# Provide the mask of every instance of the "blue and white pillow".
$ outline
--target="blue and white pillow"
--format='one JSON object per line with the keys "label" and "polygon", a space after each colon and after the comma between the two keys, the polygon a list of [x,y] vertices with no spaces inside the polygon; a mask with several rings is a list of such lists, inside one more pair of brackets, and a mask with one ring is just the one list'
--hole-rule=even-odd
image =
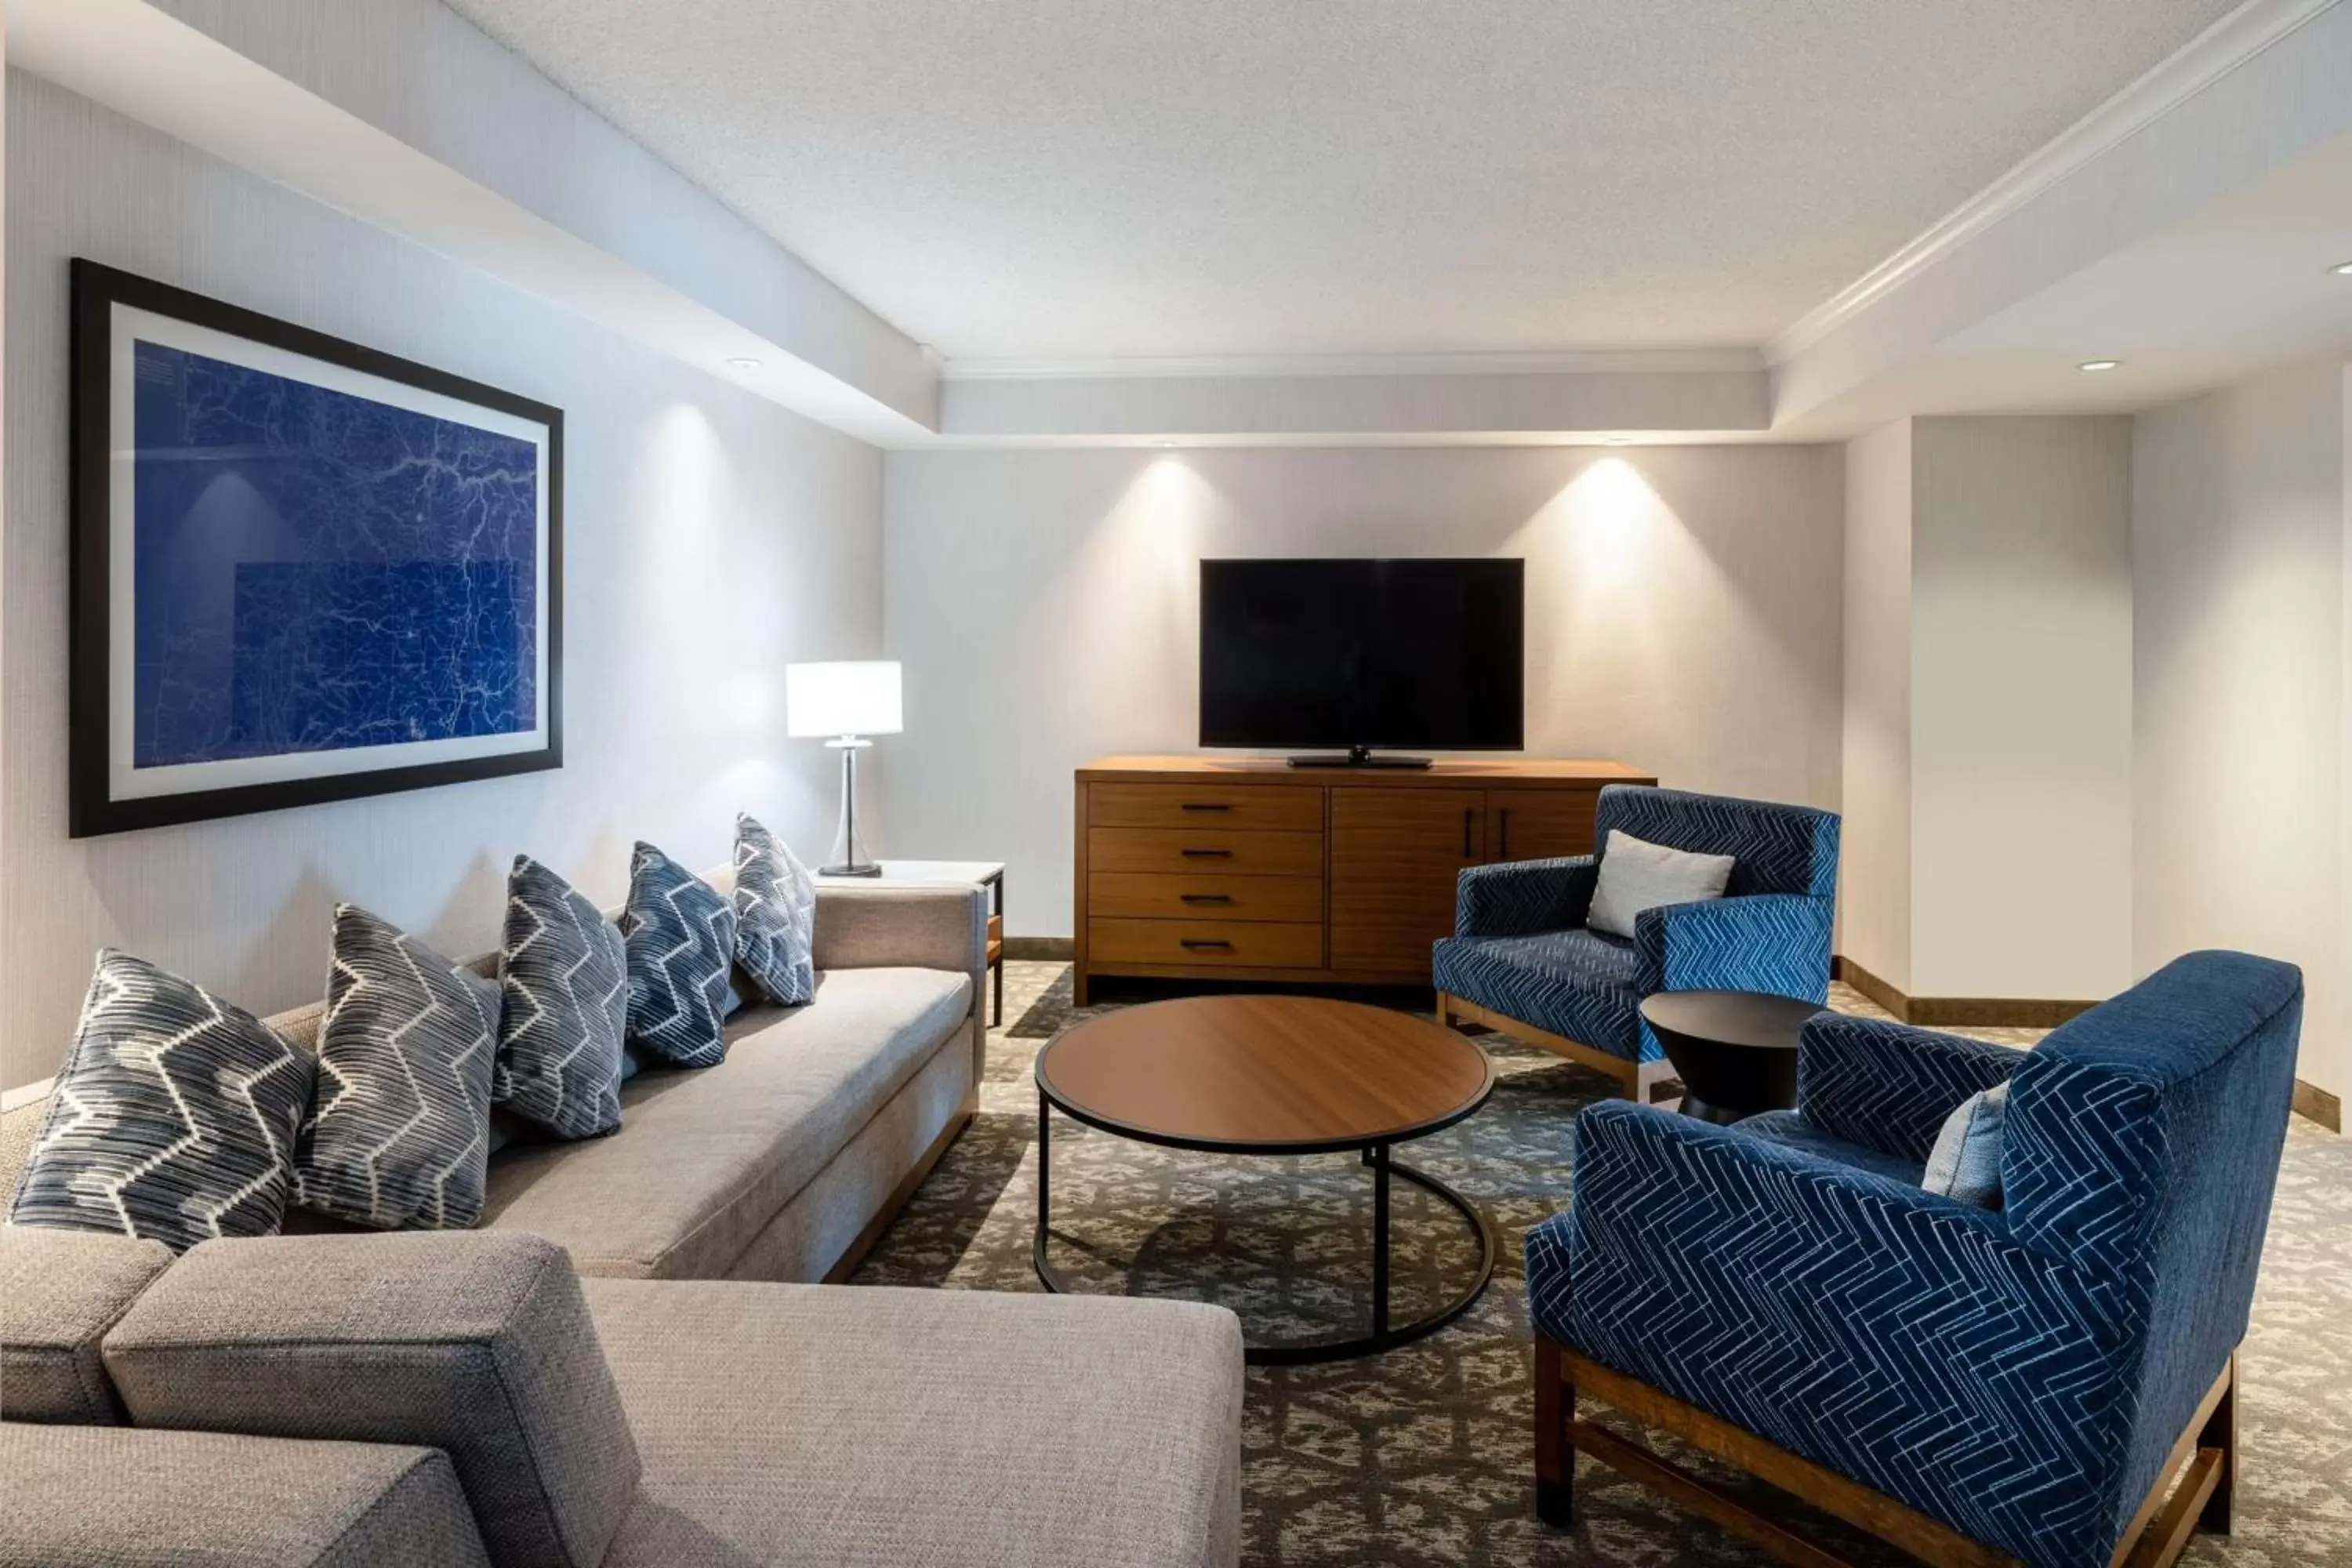
{"label": "blue and white pillow", "polygon": [[364,910],[347,902],[335,910],[325,1011],[320,1026],[316,1093],[296,1156],[296,1203],[341,1219],[374,1228],[466,1228],[478,1219],[485,1199],[492,1084],[500,1016],[499,988]]}
{"label": "blue and white pillow", "polygon": [[2002,1203],[2001,1173],[2009,1085],[2005,1082],[1970,1096],[1952,1112],[1943,1125],[1924,1170],[1922,1188],[1980,1207],[1998,1210]]}
{"label": "blue and white pillow", "polygon": [[628,970],[627,1044],[669,1063],[688,1068],[714,1066],[726,1056],[725,1021],[735,1002],[728,978],[737,942],[737,914],[728,900],[648,843],[638,842],[633,855],[630,890],[621,921]]}
{"label": "blue and white pillow", "polygon": [[8,1216],[14,1224],[112,1233],[162,1241],[176,1254],[209,1238],[266,1236],[278,1232],[291,1187],[298,1130],[311,1100],[314,1063],[252,1016],[185,980],[131,955],[109,949],[100,954],[70,1052],[57,1079]]}
{"label": "blue and white pillow", "polygon": [[784,845],[751,816],[738,817],[734,858],[734,905],[739,922],[736,961],[763,994],[781,1005],[800,1005],[814,1000],[815,993],[813,941],[816,897],[814,878]]}
{"label": "blue and white pillow", "polygon": [[618,1092],[627,1000],[627,974],[624,940],[598,910],[562,878],[529,856],[518,856],[510,874],[500,967],[501,1011],[493,1099],[514,1115],[561,1139],[573,1140],[610,1133],[622,1124]]}

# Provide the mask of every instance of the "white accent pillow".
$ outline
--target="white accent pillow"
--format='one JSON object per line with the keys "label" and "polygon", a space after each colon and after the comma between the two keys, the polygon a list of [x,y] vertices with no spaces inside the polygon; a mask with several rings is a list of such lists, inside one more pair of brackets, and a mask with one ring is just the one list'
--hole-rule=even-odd
{"label": "white accent pillow", "polygon": [[2001,1167],[2009,1085],[2005,1082],[1966,1099],[1944,1122],[1925,1168],[1921,1183],[1923,1189],[1984,1208],[1999,1208],[2001,1198]]}
{"label": "white accent pillow", "polygon": [[1654,907],[1718,899],[1722,896],[1737,858],[1685,852],[1639,839],[1613,828],[1608,836],[1587,921],[1589,928],[1629,938],[1634,934],[1634,921],[1641,911]]}

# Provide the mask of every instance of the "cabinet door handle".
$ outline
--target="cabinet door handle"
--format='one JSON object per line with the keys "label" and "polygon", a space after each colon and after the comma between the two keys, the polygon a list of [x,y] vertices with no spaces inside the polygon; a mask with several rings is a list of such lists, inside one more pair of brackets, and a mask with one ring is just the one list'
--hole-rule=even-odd
{"label": "cabinet door handle", "polygon": [[1181,945],[1188,950],[1230,951],[1232,943],[1227,940],[1181,939]]}
{"label": "cabinet door handle", "polygon": [[1192,848],[1189,847],[1180,850],[1181,858],[1230,858],[1234,852],[1228,848]]}
{"label": "cabinet door handle", "polygon": [[1466,860],[1473,856],[1473,838],[1475,808],[1464,808],[1461,856]]}
{"label": "cabinet door handle", "polygon": [[1499,826],[1497,858],[1508,859],[1508,830],[1510,812],[1508,808],[1503,808],[1499,814]]}
{"label": "cabinet door handle", "polygon": [[1181,806],[1181,811],[1189,812],[1217,813],[1228,812],[1233,808],[1229,803],[1183,803]]}
{"label": "cabinet door handle", "polygon": [[1233,900],[1232,896],[1224,894],[1208,894],[1189,893],[1180,895],[1180,900],[1189,904],[1229,905]]}

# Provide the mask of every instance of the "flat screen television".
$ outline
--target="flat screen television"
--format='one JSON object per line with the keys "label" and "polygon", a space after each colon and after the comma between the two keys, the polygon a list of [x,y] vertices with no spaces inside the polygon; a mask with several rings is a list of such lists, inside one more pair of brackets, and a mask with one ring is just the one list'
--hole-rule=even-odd
{"label": "flat screen television", "polygon": [[1423,759],[1373,758],[1372,749],[1516,750],[1523,745],[1524,562],[1517,559],[1203,560],[1201,564],[1200,743],[1204,747],[1266,748],[1339,747],[1347,754],[1294,762],[1412,764]]}

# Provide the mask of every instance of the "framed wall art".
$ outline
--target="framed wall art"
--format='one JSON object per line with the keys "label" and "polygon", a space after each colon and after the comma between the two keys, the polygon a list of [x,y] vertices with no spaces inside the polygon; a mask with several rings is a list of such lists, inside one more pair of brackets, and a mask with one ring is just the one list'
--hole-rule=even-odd
{"label": "framed wall art", "polygon": [[82,837],[561,767],[562,412],[542,404],[79,258],[72,263],[70,833]]}

